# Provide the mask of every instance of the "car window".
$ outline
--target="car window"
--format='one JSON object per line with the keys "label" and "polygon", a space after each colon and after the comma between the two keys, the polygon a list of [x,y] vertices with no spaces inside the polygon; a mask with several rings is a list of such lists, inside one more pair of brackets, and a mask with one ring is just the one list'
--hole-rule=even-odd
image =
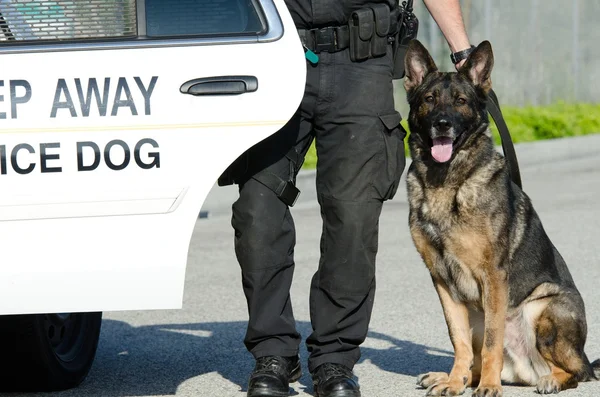
{"label": "car window", "polygon": [[0,0],[0,44],[13,44],[44,41],[69,41],[83,39],[121,38],[125,39],[138,38],[149,38],[222,36],[252,34],[256,35],[265,31],[265,26],[261,19],[260,8],[256,0],[137,0],[113,0]]}
{"label": "car window", "polygon": [[259,33],[263,30],[263,26],[256,11],[256,7],[251,0],[146,0],[146,32],[149,37],[172,36],[207,35],[236,34],[250,33],[254,34]]}
{"label": "car window", "polygon": [[0,28],[4,34],[0,36],[0,40],[13,41],[65,40],[116,37],[133,37],[137,34],[135,0],[86,0],[54,1],[42,0],[38,1],[24,0],[0,0]]}

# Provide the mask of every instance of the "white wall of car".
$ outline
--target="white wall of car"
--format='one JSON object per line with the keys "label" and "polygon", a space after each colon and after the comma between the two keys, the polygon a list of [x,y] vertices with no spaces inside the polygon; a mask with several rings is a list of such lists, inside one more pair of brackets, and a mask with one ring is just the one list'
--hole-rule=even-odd
{"label": "white wall of car", "polygon": [[[295,112],[303,95],[306,67],[303,50],[283,0],[261,0],[269,29],[265,36],[233,42],[231,38],[207,40],[194,39],[17,46],[0,44],[0,247],[0,335],[5,342],[2,359],[4,371],[0,374],[0,391],[60,390],[77,386],[85,379],[94,359],[99,338],[103,311],[163,309],[181,308],[188,249],[194,226],[204,200],[220,174],[246,149],[280,129]],[[237,83],[258,81],[258,87],[240,95],[191,95],[180,92],[182,85],[197,78],[242,76]]]}
{"label": "white wall of car", "polygon": [[[0,238],[3,255],[0,282],[0,314],[176,308],[181,307],[188,245],[201,205],[220,173],[243,151],[278,129],[290,118],[300,102],[304,86],[305,62],[297,34],[286,34],[279,40],[266,43],[43,52],[0,54],[0,140],[0,177],[3,193],[0,197]],[[234,96],[193,96],[180,93],[180,85],[201,76],[256,75],[259,86],[257,91]],[[286,26],[293,26],[287,12],[280,12]]]}

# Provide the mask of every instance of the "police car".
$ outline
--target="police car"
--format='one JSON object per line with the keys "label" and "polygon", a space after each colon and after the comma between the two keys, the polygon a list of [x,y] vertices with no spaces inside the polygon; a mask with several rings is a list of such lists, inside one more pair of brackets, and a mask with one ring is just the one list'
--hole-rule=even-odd
{"label": "police car", "polygon": [[104,311],[166,309],[181,308],[188,247],[203,201],[220,174],[245,150],[281,128],[298,108],[303,92],[306,65],[302,48],[284,0],[0,0],[0,332],[4,336],[0,389],[53,390],[74,387],[84,379],[94,358]]}

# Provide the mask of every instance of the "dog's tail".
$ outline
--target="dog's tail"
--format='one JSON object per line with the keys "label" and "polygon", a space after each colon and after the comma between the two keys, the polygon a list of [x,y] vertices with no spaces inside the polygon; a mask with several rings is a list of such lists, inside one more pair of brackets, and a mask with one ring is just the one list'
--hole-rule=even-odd
{"label": "dog's tail", "polygon": [[594,377],[596,380],[600,380],[600,359],[598,359],[591,363],[591,366],[593,371]]}
{"label": "dog's tail", "polygon": [[582,358],[583,360],[583,365],[580,370],[575,373],[575,377],[579,382],[598,381],[600,380],[600,358],[591,363],[590,362],[586,354],[584,353]]}

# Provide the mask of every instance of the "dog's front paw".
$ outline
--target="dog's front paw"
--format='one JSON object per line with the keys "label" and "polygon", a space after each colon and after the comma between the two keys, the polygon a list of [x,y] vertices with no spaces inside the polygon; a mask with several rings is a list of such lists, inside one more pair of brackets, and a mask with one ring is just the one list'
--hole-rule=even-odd
{"label": "dog's front paw", "polygon": [[450,380],[451,381],[437,383],[430,386],[427,391],[426,396],[458,396],[463,394],[466,388],[466,386],[463,382]]}
{"label": "dog's front paw", "polygon": [[431,372],[419,375],[417,379],[417,385],[418,385],[426,389],[435,384],[448,381],[448,374],[443,372]]}
{"label": "dog's front paw", "polygon": [[474,392],[472,395],[474,397],[502,397],[502,387],[499,385],[480,385]]}

